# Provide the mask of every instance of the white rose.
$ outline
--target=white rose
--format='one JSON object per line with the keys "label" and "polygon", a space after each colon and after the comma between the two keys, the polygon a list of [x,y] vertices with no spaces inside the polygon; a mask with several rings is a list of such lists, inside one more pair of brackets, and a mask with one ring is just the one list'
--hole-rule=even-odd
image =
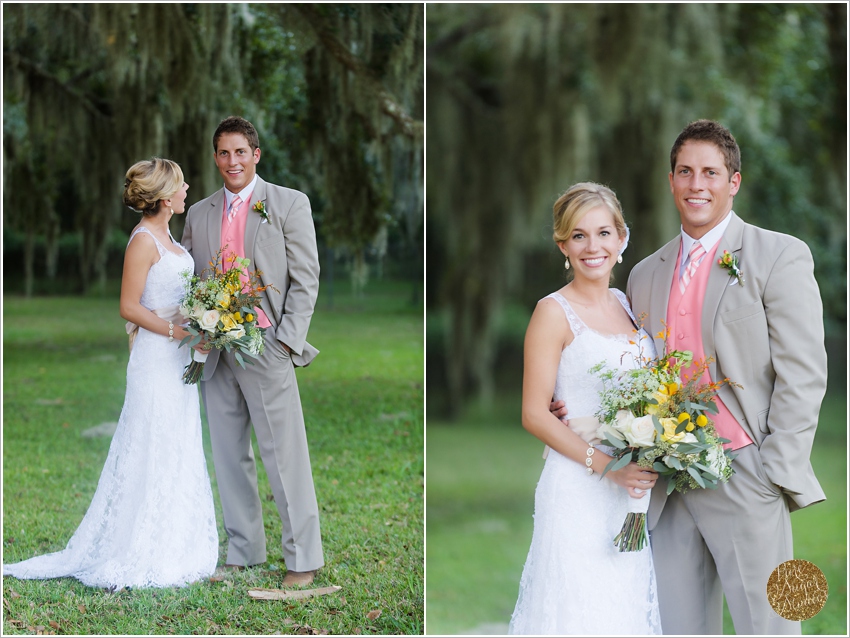
{"label": "white rose", "polygon": [[206,312],[198,319],[198,323],[203,330],[211,331],[215,330],[220,318],[220,313],[214,309]]}
{"label": "white rose", "polygon": [[199,305],[194,305],[191,311],[189,316],[192,318],[199,319],[205,313],[203,306]]}
{"label": "white rose", "polygon": [[650,446],[654,443],[656,432],[651,414],[645,416],[633,419],[628,430],[624,432],[626,439],[630,445],[638,447],[646,447]]}
{"label": "white rose", "polygon": [[597,436],[602,440],[606,440],[610,441],[617,440],[623,441],[624,439],[622,434],[609,424],[602,422],[597,430]]}
{"label": "white rose", "polygon": [[243,325],[238,325],[237,327],[229,331],[228,332],[228,336],[232,336],[235,339],[239,339],[245,335],[245,331]]}
{"label": "white rose", "polygon": [[615,423],[613,427],[622,433],[629,431],[635,418],[631,411],[622,409],[615,414]]}

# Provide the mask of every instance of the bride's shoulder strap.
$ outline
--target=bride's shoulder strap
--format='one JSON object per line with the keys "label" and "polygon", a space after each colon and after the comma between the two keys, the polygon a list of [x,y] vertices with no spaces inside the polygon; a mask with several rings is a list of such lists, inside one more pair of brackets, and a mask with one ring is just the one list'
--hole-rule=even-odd
{"label": "bride's shoulder strap", "polygon": [[620,302],[623,306],[629,315],[636,324],[637,320],[631,308],[629,301],[627,297],[623,292],[618,289],[614,288],[610,288],[610,290]]}
{"label": "bride's shoulder strap", "polygon": [[546,298],[554,299],[563,309],[571,329],[574,335],[578,335],[583,329],[584,325],[573,310],[569,303],[564,296],[557,292],[548,294]]}
{"label": "bride's shoulder strap", "polygon": [[128,246],[135,236],[141,232],[148,234],[154,241],[160,256],[162,256],[166,250],[161,244],[152,232],[147,228],[143,226],[139,226],[132,232],[130,237],[128,240]]}

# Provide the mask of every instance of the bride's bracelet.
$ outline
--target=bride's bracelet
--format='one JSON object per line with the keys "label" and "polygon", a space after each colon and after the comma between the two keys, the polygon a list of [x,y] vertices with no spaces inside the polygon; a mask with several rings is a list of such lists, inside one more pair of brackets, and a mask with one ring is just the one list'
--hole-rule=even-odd
{"label": "bride's bracelet", "polygon": [[173,322],[169,321],[169,329],[168,333],[169,337],[168,341],[173,343],[173,330],[174,326]]}
{"label": "bride's bracelet", "polygon": [[587,449],[586,453],[587,457],[585,461],[587,474],[589,475],[593,475],[594,471],[592,467],[592,461],[593,461],[592,457],[596,449],[592,446]]}

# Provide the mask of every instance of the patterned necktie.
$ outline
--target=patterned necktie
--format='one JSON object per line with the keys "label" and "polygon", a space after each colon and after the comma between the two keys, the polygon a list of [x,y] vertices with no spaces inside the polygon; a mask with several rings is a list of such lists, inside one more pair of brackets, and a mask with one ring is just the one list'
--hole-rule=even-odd
{"label": "patterned necktie", "polygon": [[695,242],[689,252],[689,262],[680,279],[679,285],[681,293],[684,294],[687,287],[690,281],[693,277],[702,259],[706,253],[700,242]]}
{"label": "patterned necktie", "polygon": [[228,223],[232,222],[233,219],[242,203],[242,199],[237,194],[232,201],[227,215]]}

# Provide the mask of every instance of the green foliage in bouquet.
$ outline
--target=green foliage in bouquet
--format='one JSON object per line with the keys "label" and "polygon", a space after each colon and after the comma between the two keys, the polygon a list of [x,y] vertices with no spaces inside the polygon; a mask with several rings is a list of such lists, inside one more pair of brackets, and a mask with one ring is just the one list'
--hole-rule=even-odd
{"label": "green foliage in bouquet", "polygon": [[[719,483],[728,481],[734,471],[731,463],[736,455],[722,446],[730,440],[719,437],[707,413],[718,413],[714,400],[720,387],[725,384],[739,386],[728,379],[705,383],[699,382],[712,358],[694,363],[692,351],[669,350],[667,346],[668,333],[666,327],[656,337],[665,341],[664,355],[652,360],[639,359],[639,367],[624,371],[609,370],[604,362],[592,367],[589,372],[600,377],[604,383],[596,416],[600,423],[597,433],[602,443],[613,447],[612,459],[601,474],[620,469],[633,462],[668,478],[667,495],[676,490],[683,493],[691,489],[716,489]],[[646,545],[645,513],[629,512],[621,531],[614,540],[622,551],[638,551]]]}
{"label": "green foliage in bouquet", "polygon": [[[253,364],[249,357],[257,358],[264,353],[264,329],[257,325],[257,309],[261,300],[260,293],[268,288],[276,290],[273,286],[261,286],[260,271],[249,271],[250,260],[233,255],[227,259],[230,267],[225,270],[222,257],[223,247],[217,253],[209,268],[204,270],[200,276],[186,271],[184,275],[185,294],[180,306],[180,313],[189,320],[186,330],[191,334],[180,342],[180,346],[187,345],[192,348],[204,340],[204,349],[223,349],[229,352],[235,350],[235,360],[244,369],[247,363]],[[193,359],[186,367],[183,377],[185,384],[196,384],[202,376],[204,362]]]}

